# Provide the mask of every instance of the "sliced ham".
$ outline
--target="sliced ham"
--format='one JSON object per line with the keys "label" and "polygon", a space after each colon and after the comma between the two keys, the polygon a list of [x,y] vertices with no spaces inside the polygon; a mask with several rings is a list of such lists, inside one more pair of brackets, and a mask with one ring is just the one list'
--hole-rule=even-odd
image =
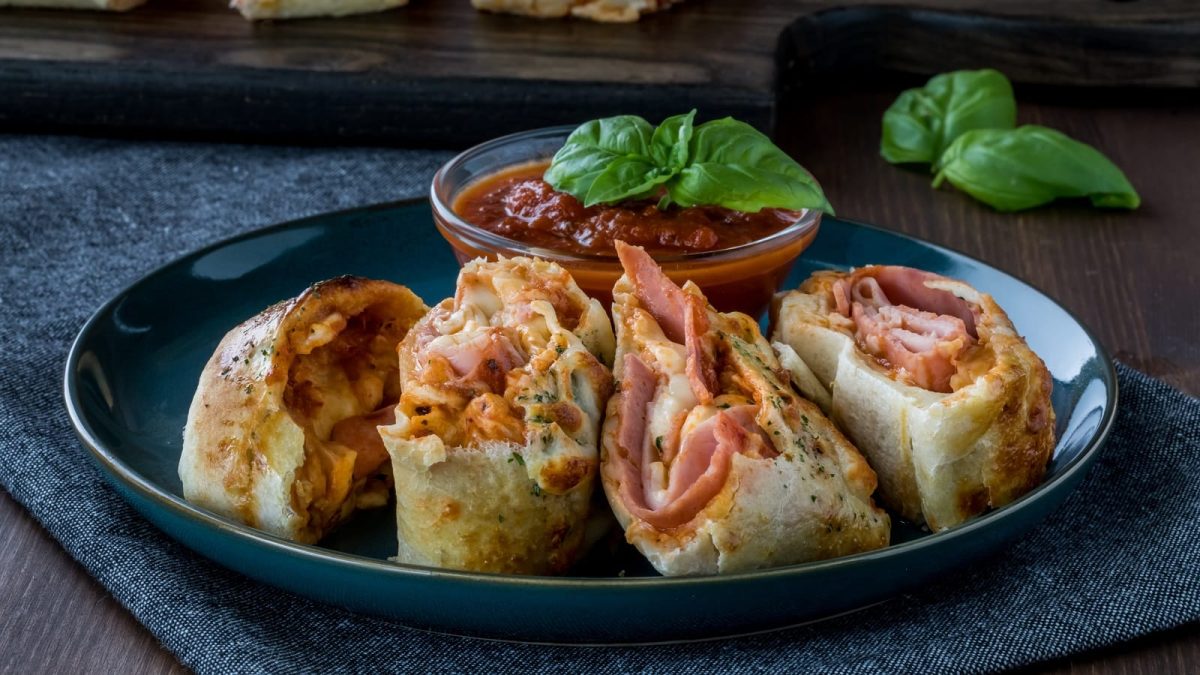
{"label": "sliced ham", "polygon": [[960,318],[968,334],[973,338],[978,338],[975,327],[975,310],[971,304],[948,291],[928,287],[925,282],[943,280],[943,277],[921,270],[899,266],[877,266],[873,275],[880,287],[894,304],[913,308],[934,314]]}
{"label": "sliced ham", "polygon": [[462,383],[482,382],[494,393],[504,392],[507,372],[524,364],[526,360],[500,328],[491,328],[472,335],[464,340],[431,342],[423,358],[440,357],[446,359]]}
{"label": "sliced ham", "polygon": [[685,327],[686,373],[693,392],[701,404],[709,404],[720,390],[716,372],[712,343],[707,336],[709,325],[706,309],[706,301],[700,297],[680,292],[685,296],[684,323]]}
{"label": "sliced ham", "polygon": [[684,438],[678,453],[670,467],[668,496],[677,495],[694,481],[694,475],[687,467],[697,461],[696,457],[710,457],[713,453],[705,448],[719,441],[718,429],[719,419],[727,419],[737,424],[745,433],[735,448],[738,453],[757,458],[771,458],[778,455],[768,435],[757,423],[756,418],[758,410],[756,405],[745,404],[731,407],[723,410],[699,424]]}
{"label": "sliced ham", "polygon": [[330,440],[348,447],[356,452],[353,470],[354,479],[358,479],[369,475],[388,459],[388,455],[377,427],[395,424],[394,405],[387,405],[376,411],[342,420],[333,426]]}
{"label": "sliced ham", "polygon": [[835,301],[835,311],[840,314],[849,317],[851,310],[849,295],[849,283],[844,279],[839,279],[833,283],[833,293]]}
{"label": "sliced ham", "polygon": [[706,336],[709,326],[705,299],[685,292],[665,275],[661,269],[643,249],[618,240],[615,245],[621,263],[635,290],[635,296],[653,317],[669,340],[684,345],[687,355],[686,370],[694,393],[701,403],[710,403],[718,390],[715,362],[712,346]]}
{"label": "sliced ham", "polygon": [[866,351],[905,372],[915,385],[933,391],[952,392],[950,381],[957,370],[957,362],[964,350],[976,343],[974,307],[950,292],[927,287],[925,282],[941,278],[921,270],[892,266],[859,269],[848,279],[835,282],[833,292],[836,311],[855,320],[856,342]]}
{"label": "sliced ham", "polygon": [[719,492],[727,480],[732,454],[745,446],[748,433],[729,415],[722,413],[714,417],[701,434],[699,428],[690,435],[670,468],[667,501],[658,508],[649,508],[645,493],[645,467],[631,454],[623,459],[620,495],[628,511],[637,518],[658,529],[670,529],[688,522]]}
{"label": "sliced ham", "polygon": [[685,293],[667,277],[649,255],[640,247],[629,245],[619,239],[615,244],[617,253],[625,272],[632,282],[637,299],[655,319],[668,339],[681,344],[685,344]]}
{"label": "sliced ham", "polygon": [[438,306],[429,310],[426,320],[418,323],[413,329],[414,343],[414,351],[418,353],[423,352],[430,342],[442,335],[438,325],[452,315],[446,307]]}
{"label": "sliced ham", "polygon": [[746,404],[731,407],[723,411],[724,414],[734,419],[749,435],[747,445],[740,449],[739,453],[756,458],[772,458],[778,456],[770,437],[762,427],[758,425],[756,418],[759,408],[755,405]]}
{"label": "sliced ham", "polygon": [[[662,456],[646,436],[647,414],[657,386],[656,376],[637,355],[627,354],[624,363],[620,425],[617,434],[621,455],[621,498],[629,512],[654,527],[661,529],[674,528],[690,521],[719,493],[727,481],[732,454],[739,453],[758,458],[772,457],[777,454],[765,433],[755,421],[756,407],[752,405],[737,406],[721,411],[698,425],[684,437],[677,453],[665,447]],[[669,462],[666,498],[660,506],[651,509],[646,491],[653,488],[651,465],[659,461]]]}
{"label": "sliced ham", "polygon": [[633,462],[640,456],[645,437],[648,407],[654,396],[658,380],[650,369],[636,354],[625,354],[621,386],[622,398],[620,412],[620,427],[618,433],[618,443],[626,458]]}

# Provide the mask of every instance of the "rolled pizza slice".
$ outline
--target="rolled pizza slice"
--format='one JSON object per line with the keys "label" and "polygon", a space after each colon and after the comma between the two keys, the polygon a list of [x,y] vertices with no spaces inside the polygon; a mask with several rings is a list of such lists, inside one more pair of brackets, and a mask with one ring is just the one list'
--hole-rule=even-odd
{"label": "rolled pizza slice", "polygon": [[253,20],[274,19],[292,19],[325,16],[337,17],[383,11],[406,5],[409,0],[231,0],[230,6],[236,9],[247,19]]}
{"label": "rolled pizza slice", "polygon": [[514,14],[539,18],[562,18],[568,15],[600,22],[617,23],[635,22],[644,14],[664,10],[683,0],[471,0],[473,6],[478,9],[491,12]]}
{"label": "rolled pizza slice", "polygon": [[850,273],[819,272],[803,283],[799,290],[778,295],[773,306],[774,339],[790,347],[827,391],[833,418],[865,454],[879,476],[881,501],[910,520],[940,531],[1016,499],[1040,483],[1054,447],[1054,413],[1051,403],[1052,378],[1043,362],[1029,347],[992,297],[962,282],[907,267],[867,266]]}
{"label": "rolled pizza slice", "polygon": [[400,396],[396,346],[427,309],[419,298],[402,285],[353,277],[342,277],[313,285],[296,298],[276,304],[229,331],[203,369],[188,415],[178,469],[186,500],[256,528],[302,543],[315,543],[357,509],[386,505],[391,491],[390,467],[376,426],[391,422],[392,409]]}
{"label": "rolled pizza slice", "polygon": [[525,257],[491,262],[475,260],[462,268],[455,294],[430,311],[399,347],[399,365],[403,391],[393,425],[380,429],[395,471],[399,562],[489,572],[544,574],[564,572],[581,554],[598,460],[597,446],[602,408],[612,388],[610,364],[614,341],[611,325],[599,302],[587,297],[564,269],[552,263]]}
{"label": "rolled pizza slice", "polygon": [[834,557],[886,546],[891,532],[889,516],[872,503],[876,477],[866,461],[814,404],[797,394],[754,320],[740,313],[721,314],[712,309],[694,283],[676,287],[643,249],[619,243],[617,249],[626,273],[615,285],[613,312],[618,337],[615,371],[620,390],[609,402],[602,444],[602,478],[606,496],[629,541],[664,575],[714,574]]}

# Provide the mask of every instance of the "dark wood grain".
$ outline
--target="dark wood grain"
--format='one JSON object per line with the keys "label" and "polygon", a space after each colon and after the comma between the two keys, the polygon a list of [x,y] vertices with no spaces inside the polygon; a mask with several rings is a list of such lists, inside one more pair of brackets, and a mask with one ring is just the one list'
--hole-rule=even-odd
{"label": "dark wood grain", "polygon": [[[928,175],[887,166],[877,155],[879,119],[899,85],[883,89],[786,100],[780,111],[781,142],[821,179],[841,215],[886,225],[961,250],[1033,282],[1077,314],[1119,358],[1186,391],[1200,395],[1200,317],[1194,308],[1200,293],[1198,218],[1194,205],[1200,165],[1200,102],[1147,106],[1126,97],[1089,106],[1037,104],[1019,87],[1020,119],[1056,127],[1097,146],[1122,166],[1143,196],[1144,206],[1135,213],[1106,212],[1068,205],[1003,216],[951,190],[932,191]],[[180,670],[173,658],[5,495],[0,499],[0,672],[154,672]],[[1157,675],[1195,672],[1200,659],[1200,624],[1030,669],[1040,673]]]}
{"label": "dark wood grain", "polygon": [[733,115],[769,130],[781,88],[881,69],[925,75],[951,67],[984,64],[1002,67],[1019,81],[1096,86],[1193,87],[1200,83],[1200,3],[1184,0],[1117,2],[1109,0],[907,0],[892,8],[826,0],[693,0],[632,25],[607,25],[578,21],[540,21],[475,12],[465,0],[415,0],[410,6],[377,15],[251,24],[215,0],[154,0],[127,14],[0,9],[0,129],[93,131],[288,141],[399,143],[409,145],[461,144],[527,128],[631,111],[655,119],[695,106],[706,116]]}
{"label": "dark wood grain", "polygon": [[187,672],[131,615],[110,596],[72,559],[58,545],[8,494],[0,490],[0,673],[119,673],[131,675],[146,673],[183,673]]}

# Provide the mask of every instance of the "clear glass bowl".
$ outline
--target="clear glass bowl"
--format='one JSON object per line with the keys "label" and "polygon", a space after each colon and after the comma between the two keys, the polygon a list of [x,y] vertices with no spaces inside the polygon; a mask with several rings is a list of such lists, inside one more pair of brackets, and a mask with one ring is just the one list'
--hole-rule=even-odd
{"label": "clear glass bowl", "polygon": [[[463,220],[451,209],[456,197],[465,188],[506,168],[550,159],[575,127],[563,126],[539,129],[509,135],[472,147],[449,161],[434,175],[430,196],[436,226],[451,246],[460,264],[480,256],[495,260],[497,255],[538,257],[553,261],[568,269],[584,291],[609,307],[612,287],[623,272],[615,254],[583,255],[532,246],[488,231]],[[679,284],[691,279],[703,290],[711,303],[720,311],[741,311],[755,317],[760,316],[783,283],[799,255],[811,244],[817,233],[822,213],[808,209],[793,225],[754,242],[720,250],[670,255],[654,255],[669,277]]]}

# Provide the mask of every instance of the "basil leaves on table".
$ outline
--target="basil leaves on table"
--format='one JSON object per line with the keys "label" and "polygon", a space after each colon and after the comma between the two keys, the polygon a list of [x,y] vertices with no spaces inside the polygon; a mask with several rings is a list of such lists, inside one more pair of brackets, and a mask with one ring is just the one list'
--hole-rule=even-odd
{"label": "basil leaves on table", "polygon": [[935,164],[942,153],[956,138],[966,131],[991,128],[1010,129],[1015,126],[1016,105],[1011,84],[1001,72],[990,69],[949,72],[932,77],[925,86],[904,91],[884,114],[880,153],[889,163],[920,163]]}
{"label": "basil leaves on table", "polygon": [[1011,84],[1003,74],[991,69],[949,72],[931,78],[924,87],[905,90],[884,113],[880,153],[890,163],[928,163],[936,174],[932,186],[936,188],[945,181],[1000,211],[1016,211],[1046,204],[1058,198],[1089,198],[1095,207],[1137,209],[1141,199],[1121,170],[1096,149],[1049,128],[1032,125],[1015,128],[1016,105]]}
{"label": "basil leaves on table", "polygon": [[1013,130],[983,129],[965,132],[953,142],[940,159],[940,168],[933,182],[935,189],[945,179],[961,190],[1001,211],[1013,211],[1035,207],[1057,199],[1087,197],[1094,206],[1134,209],[1140,205],[1140,198],[1122,171],[1096,149],[1052,129],[1034,125],[1026,125]]}
{"label": "basil leaves on table", "polygon": [[765,208],[833,210],[822,191],[810,174],[759,131],[730,117],[694,126],[695,110],[665,119],[656,129],[641,117],[626,115],[590,121],[573,130],[543,176],[554,189],[574,195],[587,206],[637,199],[657,198],[663,210],[673,204],[683,206],[714,205],[753,213]]}

